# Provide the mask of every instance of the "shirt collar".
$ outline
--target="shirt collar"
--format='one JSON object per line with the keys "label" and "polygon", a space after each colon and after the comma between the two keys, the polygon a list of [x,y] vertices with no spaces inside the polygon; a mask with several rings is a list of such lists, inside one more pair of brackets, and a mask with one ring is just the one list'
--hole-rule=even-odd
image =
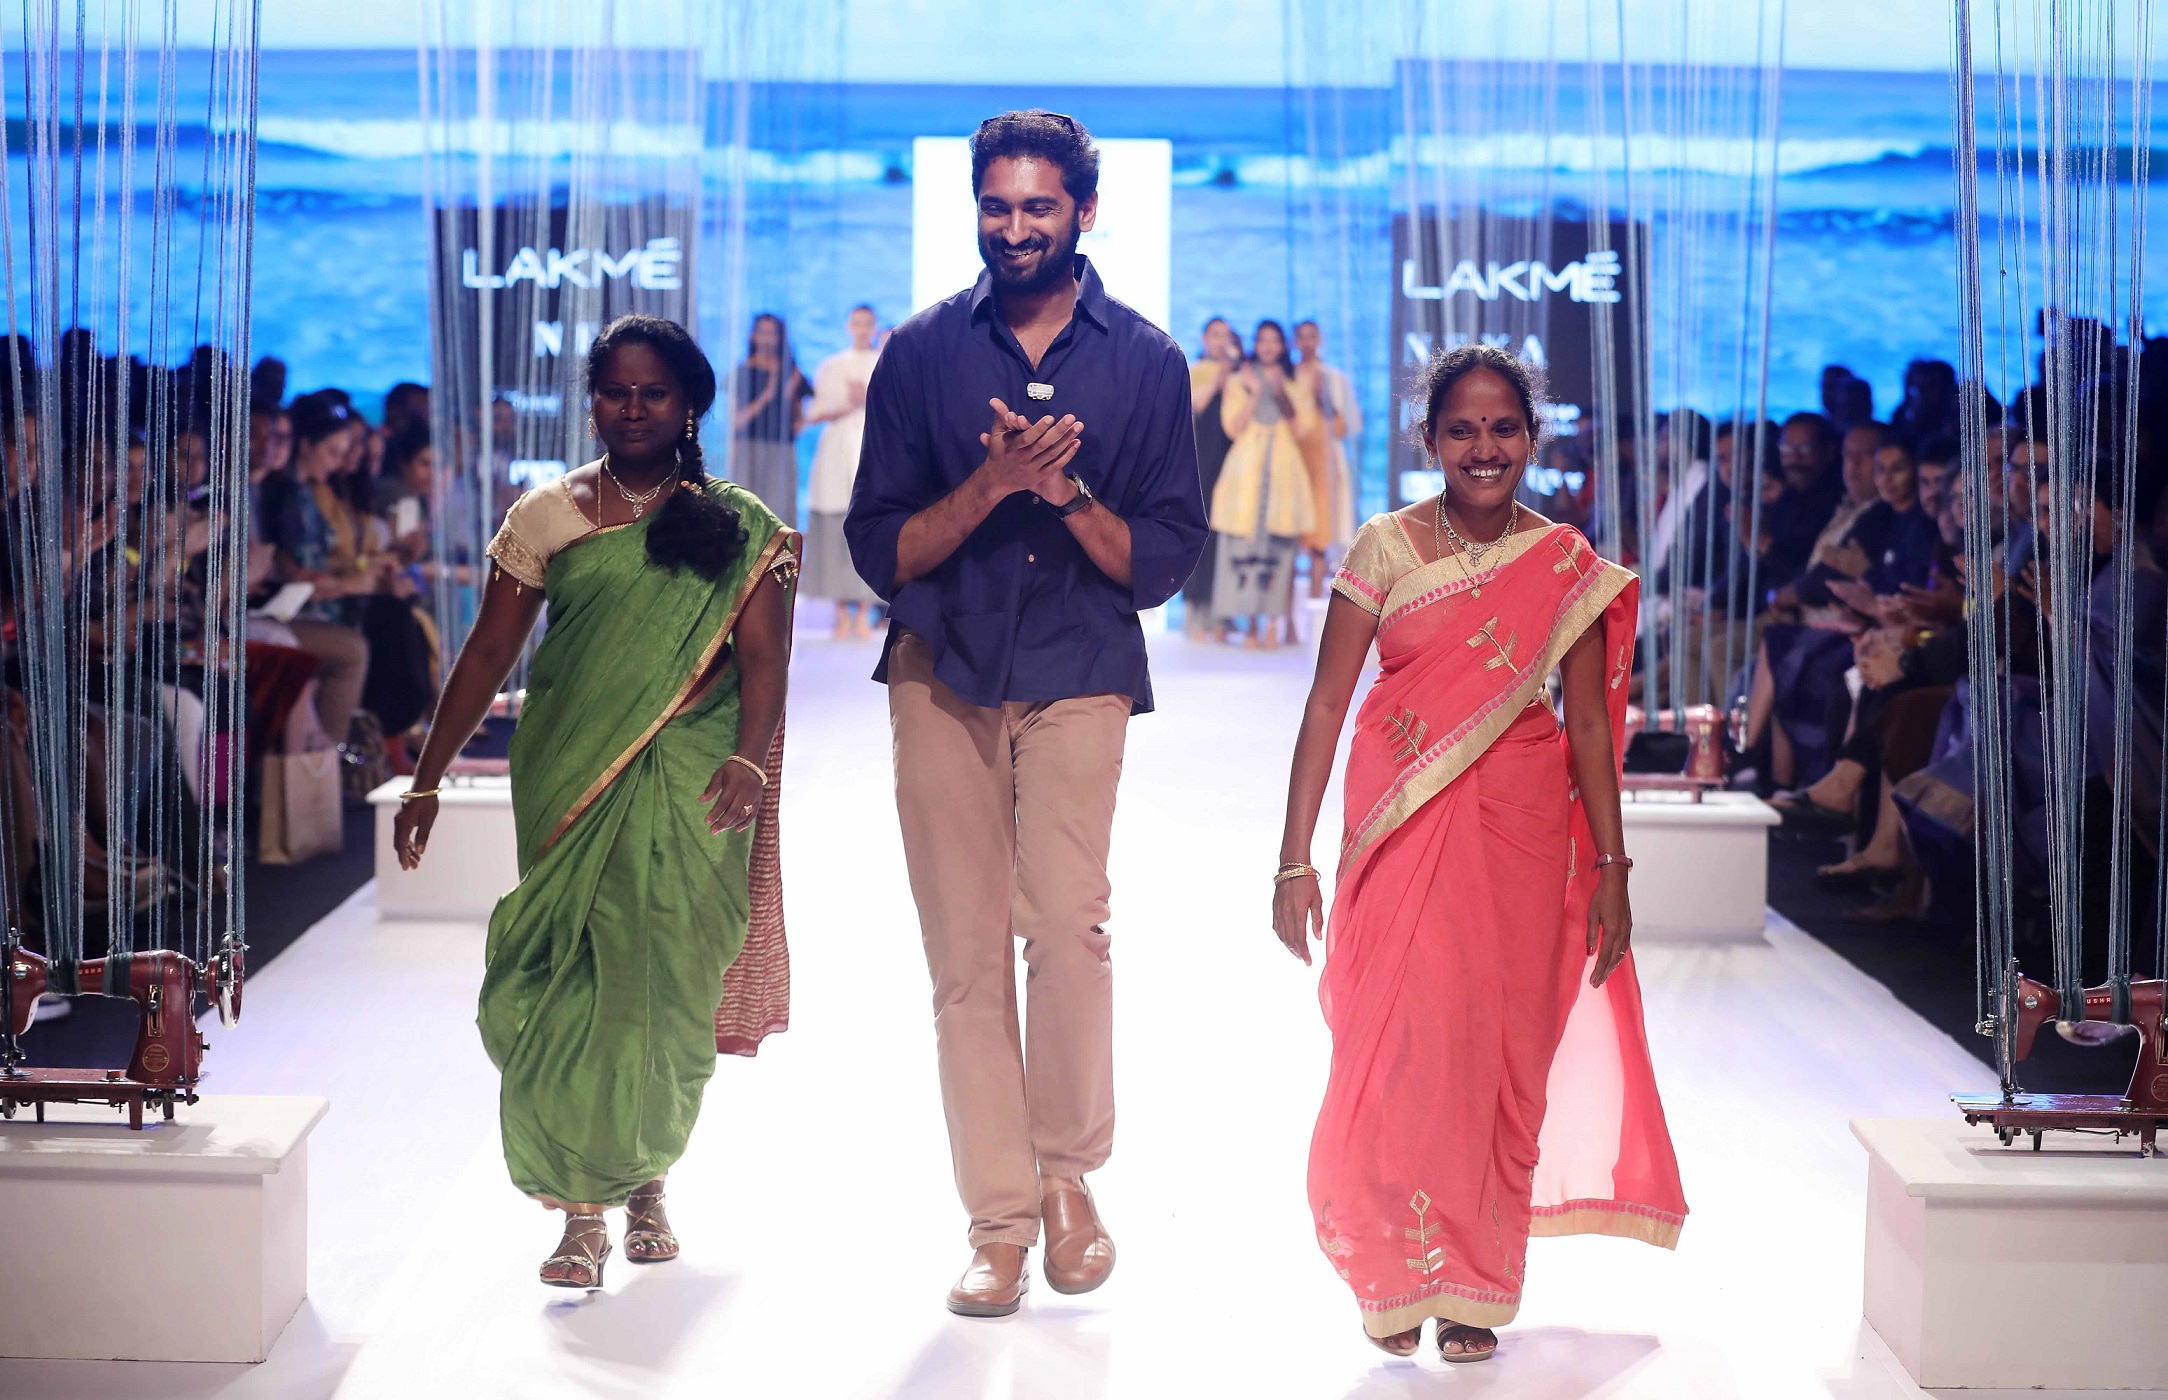
{"label": "shirt collar", "polygon": [[[1077,309],[1093,324],[1102,330],[1108,329],[1107,297],[1098,274],[1086,256],[1079,254],[1073,257],[1073,274],[1078,283]],[[991,316],[994,303],[994,288],[990,269],[983,269],[970,293],[969,312],[972,320],[977,321],[983,316]]]}

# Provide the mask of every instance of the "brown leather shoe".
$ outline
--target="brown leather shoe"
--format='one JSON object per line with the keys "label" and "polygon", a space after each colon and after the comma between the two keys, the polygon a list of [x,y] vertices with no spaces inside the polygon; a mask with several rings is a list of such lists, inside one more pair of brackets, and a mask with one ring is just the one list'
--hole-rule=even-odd
{"label": "brown leather shoe", "polygon": [[1002,1317],[1018,1312],[1023,1295],[1028,1291],[1027,1250],[1014,1244],[990,1243],[976,1248],[970,1266],[947,1295],[947,1306],[952,1313],[970,1317]]}
{"label": "brown leather shoe", "polygon": [[1098,1216],[1087,1186],[1081,1181],[1050,1181],[1043,1186],[1042,1213],[1045,1235],[1044,1273],[1049,1286],[1061,1294],[1081,1294],[1095,1289],[1105,1282],[1115,1265],[1115,1247]]}

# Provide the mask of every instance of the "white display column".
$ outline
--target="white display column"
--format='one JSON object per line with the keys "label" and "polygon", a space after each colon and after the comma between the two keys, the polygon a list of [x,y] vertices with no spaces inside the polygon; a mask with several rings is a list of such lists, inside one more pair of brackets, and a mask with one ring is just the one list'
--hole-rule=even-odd
{"label": "white display column", "polygon": [[409,778],[396,778],[369,793],[376,821],[375,869],[377,913],[381,920],[486,921],[499,898],[517,884],[517,839],[509,778],[503,775],[448,779],[442,790],[425,857],[416,870],[401,870],[391,837],[401,795],[411,787]]}
{"label": "white display column", "polygon": [[1635,932],[1663,935],[1736,938],[1757,936],[1766,924],[1768,831],[1782,822],[1778,812],[1749,793],[1709,791],[1698,801],[1686,790],[1627,790],[1622,805],[1626,853],[1635,863],[1630,884]]}
{"label": "white display column", "polygon": [[206,1096],[170,1122],[133,1132],[108,1108],[50,1105],[44,1125],[19,1116],[0,1125],[0,1266],[8,1281],[0,1301],[0,1357],[50,1359],[251,1362],[264,1360],[307,1293],[307,1138],[329,1105],[319,1097]]}
{"label": "white display column", "polygon": [[2138,1157],[2133,1140],[2050,1133],[2043,1151],[2001,1146],[1990,1128],[1966,1126],[1954,1111],[1948,1119],[1860,1119],[1851,1128],[1868,1153],[1869,1188],[1865,1264],[1865,1317],[1918,1384],[1926,1388],[2168,1389],[2168,1159]]}

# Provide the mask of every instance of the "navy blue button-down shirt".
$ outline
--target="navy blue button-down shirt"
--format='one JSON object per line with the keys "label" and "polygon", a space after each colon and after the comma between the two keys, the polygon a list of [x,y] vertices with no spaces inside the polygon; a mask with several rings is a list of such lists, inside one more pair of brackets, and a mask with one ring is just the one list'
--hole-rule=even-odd
{"label": "navy blue button-down shirt", "polygon": [[[922,637],[933,652],[936,675],[969,704],[992,707],[1010,701],[1035,703],[1094,694],[1126,694],[1139,714],[1153,708],[1145,644],[1137,613],[1167,601],[1181,588],[1202,550],[1207,530],[1197,462],[1186,359],[1170,337],[1107,293],[1085,257],[1076,258],[1079,293],[1071,323],[1054,339],[1035,370],[1000,314],[989,276],[897,326],[884,345],[867,390],[864,449],[844,530],[857,572],[891,605],[890,648],[900,626]],[[989,399],[998,397],[1029,419],[1074,413],[1083,425],[1081,448],[1068,469],[1130,527],[1133,583],[1124,587],[1098,569],[1052,509],[1026,492],[1005,499],[941,566],[897,588],[897,543],[906,521],[959,487],[986,458],[979,438],[993,422]],[[1052,384],[1052,399],[1032,400],[1026,385]],[[887,647],[874,679],[887,680]]]}

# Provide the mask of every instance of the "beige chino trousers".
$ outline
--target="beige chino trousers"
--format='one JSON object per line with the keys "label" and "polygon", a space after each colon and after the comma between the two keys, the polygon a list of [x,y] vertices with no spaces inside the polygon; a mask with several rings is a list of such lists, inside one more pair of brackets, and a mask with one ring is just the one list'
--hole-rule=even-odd
{"label": "beige chino trousers", "polygon": [[[1110,1154],[1114,1122],[1107,858],[1131,700],[1113,694],[991,708],[969,704],[933,675],[931,653],[921,638],[900,635],[888,662],[898,806],[906,857],[932,983],[940,1076],[958,1191],[971,1219],[970,1242],[1034,1246],[1040,1233],[1040,1176],[1076,1177],[1102,1166]],[[1021,940],[1026,970],[1024,1031],[1020,1034],[1012,940]]]}

